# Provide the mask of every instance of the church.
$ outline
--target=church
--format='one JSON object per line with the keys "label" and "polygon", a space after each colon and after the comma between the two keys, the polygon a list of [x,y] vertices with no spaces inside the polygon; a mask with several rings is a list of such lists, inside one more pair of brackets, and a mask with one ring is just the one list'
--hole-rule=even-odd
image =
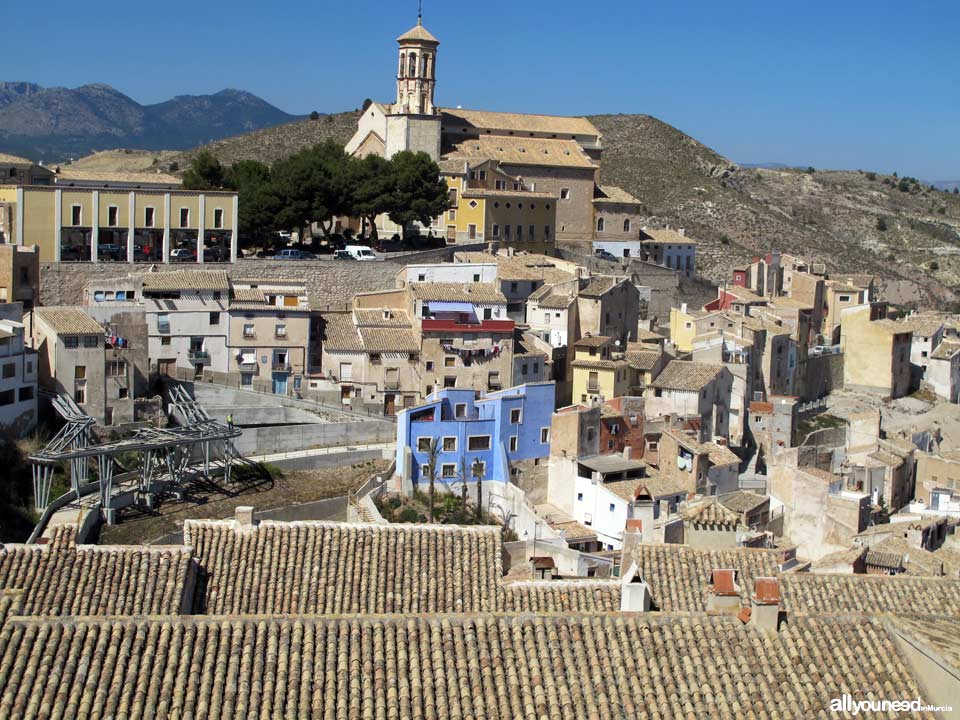
{"label": "church", "polygon": [[[424,152],[437,162],[450,191],[451,209],[422,231],[445,237],[448,243],[589,241],[639,239],[641,203],[621,188],[600,185],[602,138],[596,127],[586,118],[496,112],[437,107],[435,100],[439,40],[424,27],[419,17],[416,25],[397,39],[396,95],[393,103],[371,103],[364,110],[355,133],[344,149],[359,158],[373,153],[388,158],[400,151]],[[390,234],[398,230],[382,217],[379,233]]]}

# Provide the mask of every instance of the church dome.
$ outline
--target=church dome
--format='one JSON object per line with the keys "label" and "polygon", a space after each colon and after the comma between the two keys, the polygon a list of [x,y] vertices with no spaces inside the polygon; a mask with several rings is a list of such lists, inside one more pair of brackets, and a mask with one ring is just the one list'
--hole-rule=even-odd
{"label": "church dome", "polygon": [[397,38],[397,42],[424,42],[439,45],[439,40],[423,27],[422,23],[419,19],[417,25],[399,37]]}

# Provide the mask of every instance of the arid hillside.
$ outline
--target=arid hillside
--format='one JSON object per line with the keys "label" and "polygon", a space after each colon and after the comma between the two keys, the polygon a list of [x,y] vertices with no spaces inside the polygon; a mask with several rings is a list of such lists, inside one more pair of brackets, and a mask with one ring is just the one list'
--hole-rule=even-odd
{"label": "arid hillside", "polygon": [[[684,226],[700,243],[700,272],[716,283],[729,278],[733,267],[772,247],[825,262],[832,271],[873,272],[880,278],[885,296],[892,302],[941,308],[952,307],[960,298],[960,196],[898,177],[875,174],[868,169],[851,171],[743,168],[671,126],[647,115],[598,115],[590,118],[603,134],[602,182],[623,186],[643,202],[648,225]],[[307,146],[329,139],[346,142],[355,129],[356,111],[303,120],[229,138],[202,146],[227,164],[246,158],[271,163]],[[183,169],[200,148],[178,154],[164,154],[157,167]]]}

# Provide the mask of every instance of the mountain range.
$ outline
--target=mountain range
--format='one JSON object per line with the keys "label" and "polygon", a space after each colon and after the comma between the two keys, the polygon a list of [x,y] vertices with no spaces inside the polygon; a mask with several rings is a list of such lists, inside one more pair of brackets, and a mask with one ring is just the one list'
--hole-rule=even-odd
{"label": "mountain range", "polygon": [[182,95],[157,104],[142,105],[107,84],[91,84],[72,89],[59,87],[46,88],[30,82],[0,82],[0,151],[27,157],[36,161],[60,162],[102,149],[124,147],[151,150],[181,150],[214,140],[292,121],[298,118],[245,91],[226,89],[211,95]]}

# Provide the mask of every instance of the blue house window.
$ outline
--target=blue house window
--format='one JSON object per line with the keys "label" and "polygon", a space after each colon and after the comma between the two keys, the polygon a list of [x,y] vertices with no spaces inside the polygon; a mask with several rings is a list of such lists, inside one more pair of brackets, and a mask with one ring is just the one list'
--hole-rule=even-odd
{"label": "blue house window", "polygon": [[583,501],[583,493],[577,493],[577,501]]}
{"label": "blue house window", "polygon": [[615,512],[615,505],[614,503],[610,503],[609,506],[609,511],[612,512],[610,513]]}

